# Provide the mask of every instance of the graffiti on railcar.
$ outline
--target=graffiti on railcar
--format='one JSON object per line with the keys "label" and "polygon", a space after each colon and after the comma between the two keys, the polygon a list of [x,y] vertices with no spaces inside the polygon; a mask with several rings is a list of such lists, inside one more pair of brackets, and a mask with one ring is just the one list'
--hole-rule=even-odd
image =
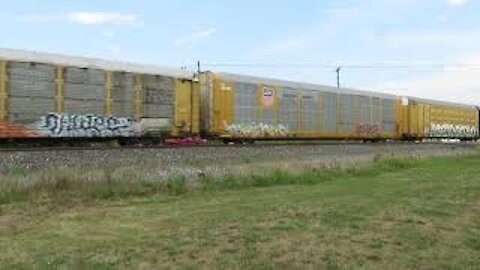
{"label": "graffiti on railcar", "polygon": [[473,138],[479,135],[477,127],[473,126],[462,125],[444,124],[432,123],[430,129],[427,133],[430,137],[437,138]]}
{"label": "graffiti on railcar", "polygon": [[47,133],[48,136],[53,137],[128,137],[135,136],[135,127],[134,123],[130,118],[122,117],[108,117],[100,115],[88,114],[83,115],[73,114],[62,114],[50,113],[42,118],[39,128]]}
{"label": "graffiti on railcar", "polygon": [[369,124],[365,123],[357,126],[357,133],[364,136],[370,136],[372,137],[376,136],[380,136],[380,135],[382,131],[381,126],[377,124]]}
{"label": "graffiti on railcar", "polygon": [[250,124],[233,124],[225,125],[225,130],[230,134],[235,136],[244,137],[286,137],[289,133],[288,128],[282,124],[275,124],[255,123]]}

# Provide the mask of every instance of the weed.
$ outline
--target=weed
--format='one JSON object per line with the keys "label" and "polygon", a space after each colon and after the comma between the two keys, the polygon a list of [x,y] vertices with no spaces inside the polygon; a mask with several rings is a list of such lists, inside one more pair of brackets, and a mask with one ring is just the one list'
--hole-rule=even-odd
{"label": "weed", "polygon": [[178,196],[183,194],[187,192],[187,180],[185,176],[183,175],[178,175],[167,180],[166,182],[166,186],[167,192],[169,195]]}
{"label": "weed", "polygon": [[372,165],[360,167],[354,165],[341,168],[335,160],[329,165],[319,169],[304,169],[300,172],[295,173],[286,169],[279,169],[250,174],[231,174],[220,176],[201,174],[198,182],[189,181],[186,176],[182,175],[175,176],[165,180],[156,181],[141,179],[131,176],[123,176],[117,173],[116,168],[107,167],[88,177],[79,173],[78,169],[50,169],[28,174],[25,170],[17,169],[4,176],[0,176],[0,204],[35,198],[37,193],[43,193],[53,199],[59,198],[63,200],[67,199],[107,199],[130,196],[142,196],[150,194],[161,194],[177,196],[196,190],[207,192],[213,192],[225,190],[236,190],[254,187],[261,188],[290,185],[314,185],[325,182],[353,176],[360,177],[372,177],[384,173],[411,168],[419,164],[420,158],[404,158],[384,157],[375,161]]}

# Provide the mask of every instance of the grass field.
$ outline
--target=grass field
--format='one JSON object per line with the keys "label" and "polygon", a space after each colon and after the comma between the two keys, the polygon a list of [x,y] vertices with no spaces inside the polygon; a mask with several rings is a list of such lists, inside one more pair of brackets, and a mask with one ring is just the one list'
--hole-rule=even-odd
{"label": "grass field", "polygon": [[172,268],[195,269],[475,269],[480,267],[480,154],[466,156],[419,159],[386,159],[364,168],[314,170],[295,175],[280,171],[257,177],[228,177],[224,179],[207,178],[195,187],[189,187],[182,178],[159,186],[145,186],[135,189],[131,186],[94,193],[81,189],[77,195],[68,179],[60,178],[50,183],[35,196],[28,195],[29,190],[12,188],[1,193],[0,220],[0,264],[3,269],[164,269]]}

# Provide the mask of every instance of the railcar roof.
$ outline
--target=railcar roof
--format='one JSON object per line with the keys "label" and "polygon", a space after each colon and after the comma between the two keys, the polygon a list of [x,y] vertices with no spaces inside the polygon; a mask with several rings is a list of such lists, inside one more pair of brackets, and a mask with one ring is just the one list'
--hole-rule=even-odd
{"label": "railcar roof", "polygon": [[194,75],[184,70],[160,66],[136,64],[132,63],[91,58],[86,57],[70,56],[58,54],[44,53],[40,52],[0,48],[0,59],[3,59],[11,61],[28,62],[33,62],[47,64],[59,65],[84,68],[100,69],[114,71],[127,72],[154,75],[161,75],[179,78],[192,79]]}
{"label": "railcar roof", "polygon": [[398,96],[391,94],[382,93],[369,91],[358,90],[346,88],[338,88],[330,86],[314,84],[297,82],[292,81],[275,79],[252,76],[218,72],[212,72],[217,75],[222,79],[229,81],[232,81],[240,83],[252,83],[259,84],[276,85],[285,87],[290,88],[310,90],[325,92],[337,93],[350,95],[367,96],[375,97],[385,99],[394,99],[398,98]]}

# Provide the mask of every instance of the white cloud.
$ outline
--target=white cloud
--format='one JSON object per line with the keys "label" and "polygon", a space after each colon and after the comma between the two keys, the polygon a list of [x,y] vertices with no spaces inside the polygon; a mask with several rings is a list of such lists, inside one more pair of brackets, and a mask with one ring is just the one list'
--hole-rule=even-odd
{"label": "white cloud", "polygon": [[185,36],[177,39],[173,41],[173,45],[179,47],[183,46],[192,45],[202,40],[213,36],[217,34],[217,32],[218,32],[216,28],[212,28],[206,30],[191,34],[192,35]]}
{"label": "white cloud", "polygon": [[468,4],[469,0],[446,0],[447,4],[453,7],[457,7],[466,6],[464,5]]}
{"label": "white cloud", "polygon": [[138,19],[137,15],[133,14],[125,14],[118,12],[86,12],[82,11],[80,12],[73,12],[66,14],[32,14],[19,17],[20,20],[25,22],[32,23],[64,23],[68,22],[77,24],[90,25],[119,25],[140,26],[144,23]]}
{"label": "white cloud", "polygon": [[132,14],[125,14],[117,12],[73,12],[68,15],[68,21],[75,23],[90,25],[101,24],[106,24],[127,25],[139,25],[143,24],[138,19],[136,15]]}

